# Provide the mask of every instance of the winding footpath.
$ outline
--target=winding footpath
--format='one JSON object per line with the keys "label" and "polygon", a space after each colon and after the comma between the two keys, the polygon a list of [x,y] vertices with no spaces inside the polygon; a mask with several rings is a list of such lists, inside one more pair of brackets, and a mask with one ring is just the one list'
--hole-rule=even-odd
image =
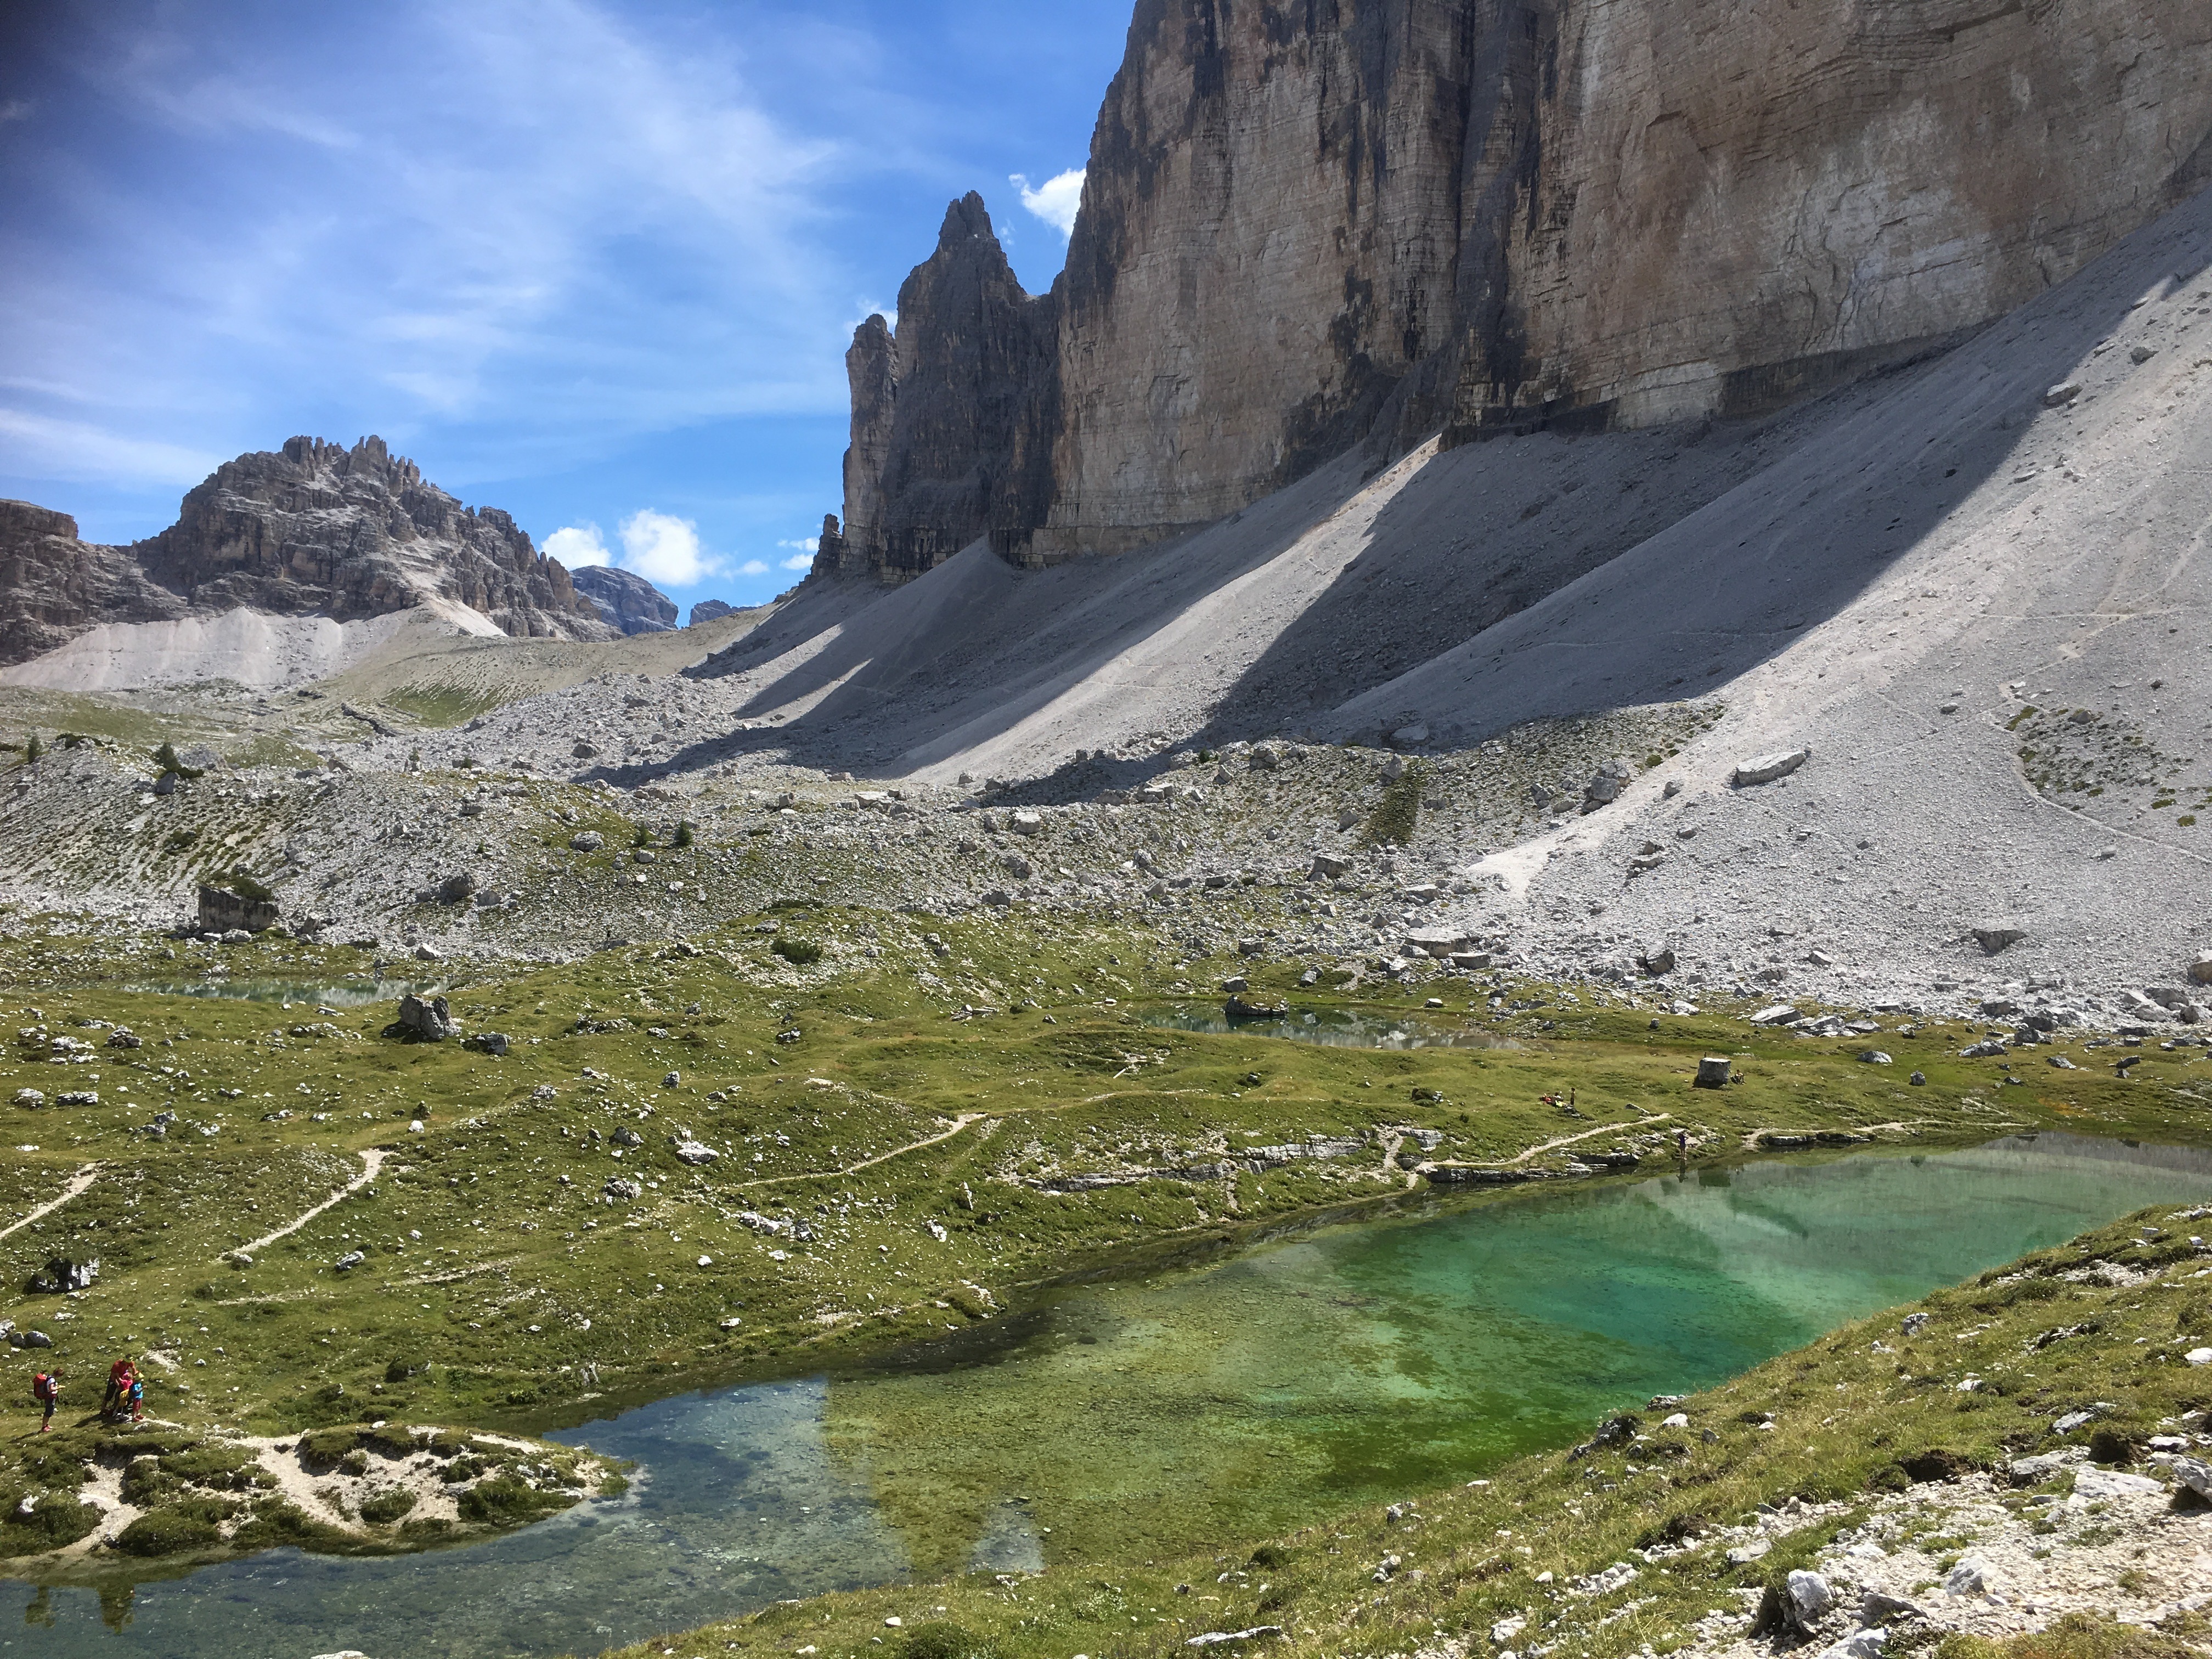
{"label": "winding footpath", "polygon": [[252,1255],[293,1233],[375,1179],[389,1153],[381,1149],[368,1149],[360,1154],[365,1166],[364,1172],[319,1205],[309,1209],[288,1224],[247,1244],[238,1246],[224,1255]]}
{"label": "winding footpath", "polygon": [[87,1190],[97,1179],[101,1165],[94,1163],[82,1166],[58,1197],[31,1212],[19,1221],[0,1230],[0,1238],[3,1238],[40,1220]]}

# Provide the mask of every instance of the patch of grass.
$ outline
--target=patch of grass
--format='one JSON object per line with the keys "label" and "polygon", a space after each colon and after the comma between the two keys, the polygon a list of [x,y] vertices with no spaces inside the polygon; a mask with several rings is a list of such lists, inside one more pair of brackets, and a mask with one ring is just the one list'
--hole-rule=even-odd
{"label": "patch of grass", "polygon": [[1402,846],[1412,843],[1417,833],[1421,801],[1427,781],[1427,769],[1420,761],[1409,762],[1401,774],[1385,784],[1382,801],[1369,817],[1361,836],[1361,844],[1371,846],[1387,842]]}

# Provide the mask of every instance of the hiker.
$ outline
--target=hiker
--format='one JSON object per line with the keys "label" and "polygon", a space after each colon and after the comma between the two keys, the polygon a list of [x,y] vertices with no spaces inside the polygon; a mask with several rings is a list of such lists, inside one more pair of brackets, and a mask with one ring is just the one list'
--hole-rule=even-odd
{"label": "hiker", "polygon": [[34,1401],[43,1404],[44,1413],[40,1433],[48,1431],[58,1403],[60,1380],[58,1374],[42,1371],[34,1376],[32,1390]]}
{"label": "hiker", "polygon": [[112,1366],[100,1411],[101,1417],[112,1420],[120,1417],[126,1404],[131,1386],[136,1376],[135,1363],[127,1356],[117,1359]]}
{"label": "hiker", "polygon": [[144,1385],[143,1376],[133,1370],[126,1394],[132,1421],[137,1424],[144,1421]]}

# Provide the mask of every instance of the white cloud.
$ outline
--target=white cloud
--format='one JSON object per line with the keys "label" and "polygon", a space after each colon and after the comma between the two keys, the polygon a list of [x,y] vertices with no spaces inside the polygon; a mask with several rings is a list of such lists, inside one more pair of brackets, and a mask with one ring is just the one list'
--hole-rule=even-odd
{"label": "white cloud", "polygon": [[802,538],[781,540],[775,544],[780,548],[801,551],[811,555],[819,550],[819,538],[810,537]]}
{"label": "white cloud", "polygon": [[696,523],[645,508],[623,521],[618,529],[623,550],[619,563],[662,586],[688,587],[717,571],[719,566],[702,550]]}
{"label": "white cloud", "polygon": [[0,123],[27,119],[33,112],[34,107],[29,101],[20,99],[11,99],[0,105]]}
{"label": "white cloud", "polygon": [[155,483],[197,485],[226,458],[157,440],[126,436],[94,424],[0,407],[0,471],[14,475],[138,485]]}
{"label": "white cloud", "polygon": [[751,559],[745,562],[738,567],[738,574],[746,576],[757,577],[769,574],[771,566],[761,559]]}
{"label": "white cloud", "polygon": [[1059,230],[1063,238],[1071,235],[1080,204],[1086,169],[1075,168],[1062,173],[1032,188],[1025,174],[1011,175],[1010,181],[1018,189],[1023,206],[1031,213]]}
{"label": "white cloud", "polygon": [[597,524],[561,528],[545,538],[542,551],[569,569],[610,564],[613,561]]}
{"label": "white cloud", "polygon": [[780,568],[787,571],[800,572],[811,570],[814,561],[811,556],[804,553],[795,555],[781,562]]}

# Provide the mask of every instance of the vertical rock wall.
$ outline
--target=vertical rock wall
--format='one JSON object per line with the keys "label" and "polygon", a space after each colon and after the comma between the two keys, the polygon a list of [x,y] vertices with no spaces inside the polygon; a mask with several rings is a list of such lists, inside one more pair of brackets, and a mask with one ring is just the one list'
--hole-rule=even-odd
{"label": "vertical rock wall", "polygon": [[1230,513],[1364,440],[1396,449],[1441,428],[1448,444],[1538,425],[1628,426],[1752,412],[1950,340],[2013,307],[2212,179],[2212,7],[2186,0],[1138,0],[1125,59],[1101,110],[1066,273],[1043,301],[1020,295],[975,197],[953,205],[937,252],[902,289],[897,339],[872,319],[854,345],[854,420],[840,567],[903,580],[988,531],[1002,555],[1025,563],[1136,547]]}

